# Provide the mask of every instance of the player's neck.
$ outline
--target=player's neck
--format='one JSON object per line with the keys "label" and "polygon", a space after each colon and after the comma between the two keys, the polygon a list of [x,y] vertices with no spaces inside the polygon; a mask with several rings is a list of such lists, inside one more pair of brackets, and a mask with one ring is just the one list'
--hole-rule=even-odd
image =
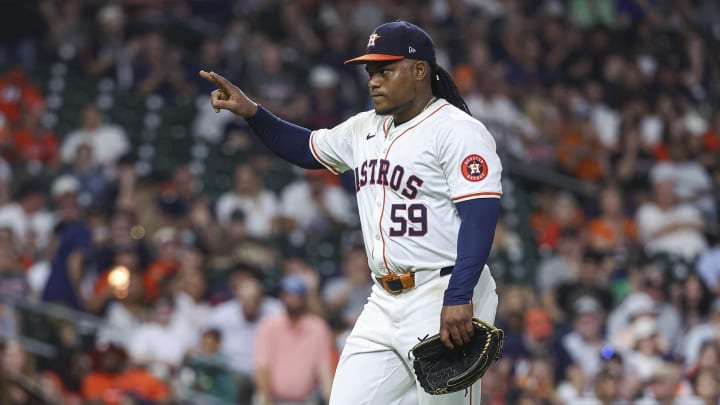
{"label": "player's neck", "polygon": [[392,124],[396,126],[400,125],[412,119],[420,114],[430,106],[437,98],[430,93],[427,97],[418,97],[408,108],[393,115],[393,120]]}

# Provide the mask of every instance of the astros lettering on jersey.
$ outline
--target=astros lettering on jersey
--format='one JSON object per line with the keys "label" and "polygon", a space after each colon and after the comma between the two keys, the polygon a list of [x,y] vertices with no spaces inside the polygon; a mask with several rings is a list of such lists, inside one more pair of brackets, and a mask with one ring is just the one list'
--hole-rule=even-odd
{"label": "astros lettering on jersey", "polygon": [[311,150],[316,159],[335,174],[353,170],[362,231],[371,269],[375,275],[436,269],[454,265],[456,257],[456,245],[460,222],[454,203],[475,198],[498,198],[502,195],[501,182],[502,165],[496,151],[495,141],[483,124],[443,99],[438,99],[417,116],[401,125],[393,125],[391,116],[379,115],[372,110],[360,113],[334,128],[314,131],[309,141]]}

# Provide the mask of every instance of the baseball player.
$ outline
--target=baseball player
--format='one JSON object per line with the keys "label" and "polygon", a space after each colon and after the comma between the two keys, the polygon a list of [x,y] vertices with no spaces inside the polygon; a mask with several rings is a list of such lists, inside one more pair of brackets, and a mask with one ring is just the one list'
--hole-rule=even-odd
{"label": "baseball player", "polygon": [[210,94],[215,110],[226,109],[246,119],[258,137],[280,157],[306,169],[326,169],[336,174],[353,170],[364,242],[375,286],[343,349],[332,387],[330,405],[397,404],[410,390],[418,389],[419,404],[480,404],[480,382],[475,383],[469,391],[436,396],[429,395],[417,386],[408,352],[423,337],[439,333],[444,344],[449,348],[461,346],[471,340],[473,316],[493,323],[498,302],[494,281],[486,265],[500,208],[502,170],[494,140],[483,124],[472,118],[450,75],[436,63],[434,44],[428,34],[417,26],[401,20],[381,25],[370,35],[366,54],[345,63],[365,65],[374,109],[357,114],[334,128],[313,131],[285,122],[251,100],[239,89],[217,73],[201,71],[200,75],[219,87]]}

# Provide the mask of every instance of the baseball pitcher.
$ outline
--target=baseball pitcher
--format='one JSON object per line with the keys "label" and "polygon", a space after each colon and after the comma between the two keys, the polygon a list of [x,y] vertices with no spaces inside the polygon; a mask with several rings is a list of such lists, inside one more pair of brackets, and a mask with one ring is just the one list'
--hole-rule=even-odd
{"label": "baseball pitcher", "polygon": [[[412,358],[419,340],[439,333],[436,340],[449,354],[441,354],[440,359],[471,358],[481,351],[486,356],[471,367],[487,369],[502,345],[502,334],[490,333],[495,345],[482,343],[477,351],[469,349],[479,334],[476,318],[490,325],[494,320],[498,301],[494,281],[486,264],[500,210],[502,168],[493,138],[483,124],[471,116],[450,75],[437,64],[434,45],[429,35],[414,24],[397,20],[377,27],[369,37],[366,54],[345,63],[364,64],[374,109],[357,114],[332,129],[312,131],[281,120],[248,98],[242,91],[217,73],[201,71],[200,75],[219,87],[210,94],[215,110],[226,109],[247,120],[258,137],[279,156],[305,169],[326,169],[334,173],[353,171],[364,243],[375,284],[368,301],[344,347],[332,386],[330,405],[397,404],[408,391],[417,389],[420,404],[480,404],[480,371],[464,385],[449,387],[445,377]],[[442,382],[440,389],[428,389],[428,378]]]}

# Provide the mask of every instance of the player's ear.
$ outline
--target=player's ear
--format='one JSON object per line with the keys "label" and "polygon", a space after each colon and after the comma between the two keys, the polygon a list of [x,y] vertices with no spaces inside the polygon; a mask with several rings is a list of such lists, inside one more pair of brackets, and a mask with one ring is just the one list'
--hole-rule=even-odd
{"label": "player's ear", "polygon": [[429,67],[428,63],[424,61],[415,61],[413,68],[413,72],[414,74],[415,80],[421,81],[425,79],[430,74]]}

